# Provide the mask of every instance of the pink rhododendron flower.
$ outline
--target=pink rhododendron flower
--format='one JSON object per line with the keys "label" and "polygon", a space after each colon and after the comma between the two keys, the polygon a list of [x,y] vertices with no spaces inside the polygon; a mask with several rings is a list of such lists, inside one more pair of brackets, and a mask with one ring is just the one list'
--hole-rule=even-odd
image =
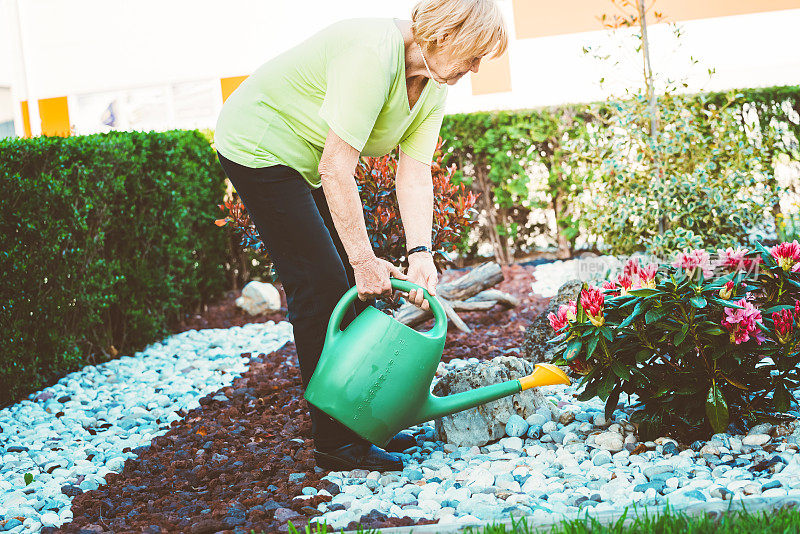
{"label": "pink rhododendron flower", "polygon": [[733,281],[730,281],[725,284],[725,286],[720,289],[719,294],[720,298],[726,300],[730,299],[733,293],[735,286]]}
{"label": "pink rhododendron flower", "polygon": [[622,274],[617,277],[616,283],[620,286],[621,290],[621,295],[626,295],[628,291],[632,288],[633,282],[630,276],[626,274]]}
{"label": "pink rhododendron flower", "polygon": [[727,270],[739,270],[746,269],[753,261],[745,257],[749,250],[740,247],[735,249],[729,246],[726,250],[719,249],[717,250],[719,258],[716,264],[717,267],[721,267]]}
{"label": "pink rhododendron flower", "polygon": [[588,316],[590,321],[593,325],[598,327],[604,324],[603,308],[604,304],[604,295],[600,288],[593,286],[589,286],[588,288],[581,291],[581,303]]}
{"label": "pink rhododendron flower", "polygon": [[638,276],[641,269],[637,258],[630,258],[626,263],[623,268],[623,274],[626,275],[632,279],[636,276]]}
{"label": "pink rhododendron flower", "polygon": [[702,270],[704,278],[711,278],[713,274],[713,269],[708,252],[702,249],[694,249],[689,252],[680,252],[672,264],[675,268],[684,269],[689,277],[693,277],[697,269]]}
{"label": "pink rhododendron flower", "polygon": [[796,321],[800,324],[800,301],[795,301],[794,317]]}
{"label": "pink rhododendron flower", "polygon": [[772,317],[775,327],[774,329],[777,338],[780,344],[785,344],[793,331],[794,325],[794,319],[792,314],[792,310],[785,309],[778,312],[773,312]]}
{"label": "pink rhododendron flower", "polygon": [[602,286],[604,291],[611,296],[615,296],[619,295],[619,289],[616,284],[612,281],[605,281]]}
{"label": "pink rhododendron flower", "polygon": [[639,274],[638,274],[641,287],[655,289],[656,285],[655,277],[658,270],[658,264],[649,264],[639,270]]}
{"label": "pink rhododendron flower", "polygon": [[547,317],[553,329],[557,332],[569,325],[568,324],[576,319],[577,305],[575,301],[570,301],[568,304],[559,306],[557,313],[550,312]]}
{"label": "pink rhododendron flower", "polygon": [[721,325],[730,332],[730,343],[740,344],[749,340],[751,334],[758,344],[760,345],[765,339],[757,323],[762,321],[761,312],[748,302],[745,297],[735,303],[743,307],[743,309],[733,308],[725,308]]}
{"label": "pink rhododendron flower", "polygon": [[785,242],[774,246],[770,251],[772,256],[783,270],[795,272],[800,268],[797,263],[800,259],[800,243],[795,239],[792,243]]}

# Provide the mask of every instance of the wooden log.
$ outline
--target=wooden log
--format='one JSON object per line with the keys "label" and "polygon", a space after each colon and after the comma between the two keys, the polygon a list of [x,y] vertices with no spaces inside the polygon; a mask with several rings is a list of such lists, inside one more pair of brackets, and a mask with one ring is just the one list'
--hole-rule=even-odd
{"label": "wooden log", "polygon": [[466,333],[471,333],[471,330],[455,312],[452,306],[449,301],[442,297],[437,297],[445,311],[449,320],[460,330]]}
{"label": "wooden log", "polygon": [[515,307],[519,305],[519,300],[514,296],[508,293],[495,289],[487,289],[465,300],[465,302],[471,302],[494,301],[502,304],[508,307]]}
{"label": "wooden log", "polygon": [[[482,310],[491,308],[491,306],[487,307],[485,303],[493,300],[497,303],[501,298],[505,302],[511,302],[507,297],[512,297],[500,291],[497,298],[478,299],[470,303],[465,303],[470,297],[474,297],[503,280],[502,270],[499,265],[493,262],[488,262],[473,269],[464,275],[450,282],[438,284],[436,290],[438,296],[443,298],[449,305],[454,316],[456,308],[460,311]],[[424,322],[432,316],[430,311],[425,311],[411,304],[406,304],[394,313],[395,319],[409,326],[415,326]],[[466,324],[458,317],[457,321],[450,318],[458,325],[458,321],[466,328]]]}
{"label": "wooden log", "polygon": [[450,303],[455,311],[486,311],[492,308],[498,302],[494,301],[468,301],[457,301]]}
{"label": "wooden log", "polygon": [[496,262],[487,262],[469,271],[469,272],[455,280],[437,285],[437,293],[450,301],[460,300],[464,300],[484,290],[492,287],[504,279],[501,267]]}

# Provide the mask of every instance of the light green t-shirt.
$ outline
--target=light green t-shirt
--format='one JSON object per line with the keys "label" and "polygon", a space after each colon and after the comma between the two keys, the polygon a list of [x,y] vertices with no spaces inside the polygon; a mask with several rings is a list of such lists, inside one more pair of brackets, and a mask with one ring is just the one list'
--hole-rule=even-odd
{"label": "light green t-shirt", "polygon": [[405,73],[405,55],[402,34],[392,19],[348,19],[333,24],[300,44],[262,65],[231,94],[223,105],[215,130],[215,146],[223,156],[239,164],[253,168],[282,164],[295,168],[314,188],[320,185],[318,165],[329,129],[366,156],[383,156],[397,146],[409,156],[424,163],[431,163],[443,117],[447,88],[428,80],[413,109],[409,109]]}

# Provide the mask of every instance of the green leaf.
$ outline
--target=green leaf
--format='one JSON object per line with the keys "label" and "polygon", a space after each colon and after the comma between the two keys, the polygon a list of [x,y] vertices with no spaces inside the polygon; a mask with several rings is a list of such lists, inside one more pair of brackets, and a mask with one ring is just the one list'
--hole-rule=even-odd
{"label": "green leaf", "polygon": [[656,321],[662,317],[666,314],[666,310],[663,308],[656,308],[648,311],[645,315],[645,320],[646,324],[650,324],[655,321]]}
{"label": "green leaf", "polygon": [[712,327],[707,327],[707,328],[703,330],[703,333],[716,336],[717,335],[721,335],[726,333],[726,330],[718,326],[714,326]]}
{"label": "green leaf", "polygon": [[681,325],[681,330],[675,336],[673,342],[674,345],[680,345],[684,340],[689,330],[689,326],[687,322]]}
{"label": "green leaf", "polygon": [[705,298],[699,295],[691,298],[690,301],[693,307],[700,309],[705,307],[707,304],[707,302]]}
{"label": "green leaf", "polygon": [[34,478],[33,474],[29,473],[25,473],[24,477],[24,481],[26,486],[32,483],[34,479]]}
{"label": "green leaf", "polygon": [[762,316],[770,315],[773,313],[781,311],[787,309],[794,310],[794,305],[776,305],[761,311]]}
{"label": "green leaf", "polygon": [[599,329],[602,334],[608,341],[612,341],[613,339],[613,334],[610,329],[609,327],[604,325]]}
{"label": "green leaf", "polygon": [[624,380],[630,380],[631,378],[630,370],[627,366],[622,363],[618,361],[613,361],[611,364],[611,368],[617,376]]}
{"label": "green leaf", "polygon": [[606,400],[615,386],[616,381],[615,374],[607,374],[600,379],[597,391],[597,395],[604,401]]}
{"label": "green leaf", "polygon": [[729,421],[729,417],[728,408],[724,397],[720,389],[713,382],[707,395],[706,404],[706,412],[709,422],[716,433],[722,433],[726,431]]}
{"label": "green leaf", "polygon": [[580,339],[575,339],[567,344],[567,346],[563,356],[566,361],[569,362],[575,359],[579,354],[580,350],[582,346]]}
{"label": "green leaf", "polygon": [[591,357],[593,354],[596,348],[599,338],[596,334],[589,340],[589,341],[587,345],[587,359]]}
{"label": "green leaf", "polygon": [[641,288],[637,289],[628,290],[628,294],[639,297],[639,296],[644,297],[655,295],[661,293],[661,291],[656,289],[648,288]]}
{"label": "green leaf", "polygon": [[744,309],[744,306],[742,306],[733,301],[720,299],[712,296],[711,300],[725,307],[735,308],[740,309]]}
{"label": "green leaf", "polygon": [[643,310],[643,306],[644,302],[641,301],[637,303],[632,312],[623,322],[619,324],[618,329],[622,329],[630,325],[635,318],[636,317],[641,314]]}
{"label": "green leaf", "polygon": [[616,386],[609,395],[606,401],[604,413],[605,419],[608,421],[610,421],[613,415],[614,410],[616,409],[619,401],[619,397],[622,389],[618,386]]}
{"label": "green leaf", "polygon": [[596,384],[590,384],[592,385],[587,385],[581,393],[577,395],[576,399],[580,401],[587,401],[597,396],[597,389]]}
{"label": "green leaf", "polygon": [[785,412],[789,410],[790,406],[790,397],[793,401],[793,398],[791,394],[788,390],[783,382],[781,381],[776,388],[773,397],[774,402],[776,410],[780,412]]}
{"label": "green leaf", "polygon": [[643,349],[639,351],[636,354],[635,358],[637,363],[642,363],[648,359],[651,356],[652,352],[650,349]]}

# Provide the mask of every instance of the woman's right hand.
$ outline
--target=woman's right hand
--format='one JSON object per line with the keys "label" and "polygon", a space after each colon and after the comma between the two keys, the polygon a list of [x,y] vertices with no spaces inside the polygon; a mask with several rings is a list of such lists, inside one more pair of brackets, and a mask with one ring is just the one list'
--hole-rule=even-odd
{"label": "woman's right hand", "polygon": [[392,294],[392,289],[390,281],[390,276],[396,278],[406,280],[407,277],[400,269],[384,259],[380,259],[373,255],[370,259],[350,264],[353,268],[356,286],[358,291],[358,298],[362,301],[382,296],[388,296]]}

